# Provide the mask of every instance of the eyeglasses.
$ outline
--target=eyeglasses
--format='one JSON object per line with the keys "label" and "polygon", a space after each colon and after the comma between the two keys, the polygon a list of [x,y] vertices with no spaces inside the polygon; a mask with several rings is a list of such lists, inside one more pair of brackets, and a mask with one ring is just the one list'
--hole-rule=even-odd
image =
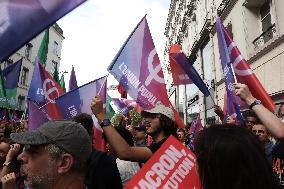
{"label": "eyeglasses", "polygon": [[266,132],[263,130],[252,130],[253,133],[258,134],[256,133],[263,134]]}

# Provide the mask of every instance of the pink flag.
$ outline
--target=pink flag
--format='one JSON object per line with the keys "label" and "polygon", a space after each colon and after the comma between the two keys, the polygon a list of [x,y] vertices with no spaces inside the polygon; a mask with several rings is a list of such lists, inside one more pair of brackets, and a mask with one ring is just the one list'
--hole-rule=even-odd
{"label": "pink flag", "polygon": [[151,109],[157,105],[161,104],[172,109],[175,115],[175,120],[177,124],[181,127],[185,126],[179,115],[170,102],[167,94],[167,90],[161,65],[160,61],[153,42],[146,18],[145,16],[139,23],[124,44],[111,64],[109,65],[108,70],[119,82],[123,87],[124,90],[144,109]]}
{"label": "pink flag", "polygon": [[222,29],[225,39],[227,47],[229,52],[230,58],[234,68],[234,71],[236,75],[238,82],[245,84],[248,86],[253,96],[258,99],[262,101],[263,105],[272,112],[276,111],[275,110],[275,105],[271,98],[257,78],[255,74],[252,71],[249,65],[245,59],[243,57],[238,48],[235,44],[222,24]]}

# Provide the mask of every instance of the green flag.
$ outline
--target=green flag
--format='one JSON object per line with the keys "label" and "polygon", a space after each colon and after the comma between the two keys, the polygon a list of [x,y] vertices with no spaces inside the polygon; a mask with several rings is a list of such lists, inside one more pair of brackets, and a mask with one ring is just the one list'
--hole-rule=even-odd
{"label": "green flag", "polygon": [[17,93],[18,81],[22,65],[22,59],[20,59],[20,60],[4,69],[3,72],[1,69],[0,72],[0,107],[5,108],[12,109],[16,109],[20,108],[18,106]]}
{"label": "green flag", "polygon": [[54,80],[58,83],[60,82],[59,77],[58,67],[58,63],[56,62],[55,61],[55,66],[53,76]]}
{"label": "green flag", "polygon": [[38,51],[37,56],[42,64],[45,66],[46,65],[46,61],[48,52],[49,36],[49,29],[50,28],[46,29],[44,36],[42,40]]}
{"label": "green flag", "polygon": [[111,103],[112,99],[109,95],[107,95],[106,104],[106,110],[107,116],[110,120],[115,114],[115,112],[112,107],[110,103]]}
{"label": "green flag", "polygon": [[65,82],[64,78],[64,74],[62,74],[60,79],[59,84],[62,88],[64,91],[65,93],[66,91]]}
{"label": "green flag", "polygon": [[6,91],[4,85],[4,80],[2,70],[0,66],[0,106],[3,107],[7,107],[8,103],[7,105]]}

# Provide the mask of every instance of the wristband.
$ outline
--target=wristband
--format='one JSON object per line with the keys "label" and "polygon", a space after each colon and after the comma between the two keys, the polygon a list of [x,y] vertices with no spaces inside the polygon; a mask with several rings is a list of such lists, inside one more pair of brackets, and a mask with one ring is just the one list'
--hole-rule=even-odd
{"label": "wristband", "polygon": [[250,110],[252,110],[252,109],[255,105],[259,105],[263,103],[259,100],[257,98],[249,107]]}
{"label": "wristband", "polygon": [[104,119],[100,124],[101,128],[102,127],[110,126],[111,125],[111,121],[108,119]]}

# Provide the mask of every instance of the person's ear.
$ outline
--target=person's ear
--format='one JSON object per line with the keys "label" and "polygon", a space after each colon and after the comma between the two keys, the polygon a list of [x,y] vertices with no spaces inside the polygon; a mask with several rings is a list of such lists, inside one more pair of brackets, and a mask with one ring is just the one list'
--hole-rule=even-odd
{"label": "person's ear", "polygon": [[57,163],[59,164],[58,168],[58,172],[59,174],[63,174],[69,171],[71,168],[74,162],[74,159],[72,155],[67,153],[64,153],[61,158],[61,160]]}

